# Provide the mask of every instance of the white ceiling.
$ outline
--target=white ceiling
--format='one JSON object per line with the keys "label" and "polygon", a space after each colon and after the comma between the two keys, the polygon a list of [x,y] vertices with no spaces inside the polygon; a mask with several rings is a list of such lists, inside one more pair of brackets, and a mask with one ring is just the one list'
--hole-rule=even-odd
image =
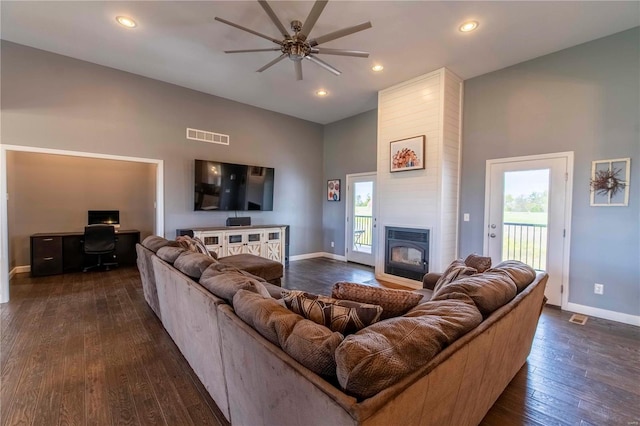
{"label": "white ceiling", "polygon": [[[330,1],[311,33],[311,38],[368,21],[372,22],[373,28],[327,43],[323,47],[369,51],[372,55],[367,59],[324,55],[320,57],[343,72],[341,76],[335,76],[307,60],[303,62],[304,81],[296,81],[292,62],[286,59],[262,73],[254,72],[276,57],[278,52],[224,54],[223,50],[276,47],[271,42],[215,21],[218,16],[279,39],[279,32],[256,1],[200,2],[109,2],[95,1],[63,2],[51,1],[35,2],[3,0],[1,6],[1,35],[3,39],[126,71],[323,124],[339,120],[376,107],[377,91],[444,66],[466,79],[640,25],[640,3],[636,1],[623,2],[541,1],[524,2]],[[304,21],[314,3],[271,1],[271,7],[288,29],[292,19]],[[138,28],[126,29],[116,24],[115,15],[128,15],[138,22]],[[468,19],[478,20],[479,28],[471,33],[459,33],[458,26]],[[318,99],[313,93],[320,88],[328,89],[330,96]],[[376,62],[385,66],[383,73],[374,74],[370,68]]]}

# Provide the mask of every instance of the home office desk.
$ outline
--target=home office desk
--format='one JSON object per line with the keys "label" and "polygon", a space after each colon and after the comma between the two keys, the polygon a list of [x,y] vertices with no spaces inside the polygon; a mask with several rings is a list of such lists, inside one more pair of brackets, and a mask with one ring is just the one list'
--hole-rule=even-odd
{"label": "home office desk", "polygon": [[[42,276],[59,274],[83,270],[86,261],[88,265],[98,258],[97,256],[85,255],[82,246],[83,232],[65,232],[63,233],[37,233],[30,236],[30,260],[32,276]],[[135,246],[140,240],[140,230],[119,230],[116,234],[117,239],[116,246],[116,260],[120,266],[131,266],[136,264],[136,251]]]}

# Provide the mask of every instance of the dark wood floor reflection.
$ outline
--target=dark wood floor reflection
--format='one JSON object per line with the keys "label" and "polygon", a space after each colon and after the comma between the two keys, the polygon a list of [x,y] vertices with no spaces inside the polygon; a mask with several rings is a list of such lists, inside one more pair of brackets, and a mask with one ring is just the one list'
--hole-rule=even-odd
{"label": "dark wood floor reflection", "polygon": [[[137,269],[121,268],[109,272],[83,273],[32,279],[26,274],[18,275],[11,280],[11,302],[0,305],[0,367],[1,371],[0,414],[3,425],[105,425],[109,424],[224,425],[226,421],[144,300]],[[585,326],[568,323],[570,314],[545,307],[529,360],[484,419],[482,425],[577,425],[635,425],[640,421],[640,329],[619,323],[590,318]],[[282,286],[329,295],[333,283],[340,280],[376,283],[372,268],[325,259],[310,259],[291,263]]]}

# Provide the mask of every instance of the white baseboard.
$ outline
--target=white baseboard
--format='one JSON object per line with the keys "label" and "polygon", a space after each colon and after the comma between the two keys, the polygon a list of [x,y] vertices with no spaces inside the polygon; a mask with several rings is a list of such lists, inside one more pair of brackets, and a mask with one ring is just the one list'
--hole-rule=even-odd
{"label": "white baseboard", "polygon": [[568,303],[566,309],[568,311],[604,319],[615,321],[636,326],[640,326],[640,316],[637,316],[598,308],[572,303]]}
{"label": "white baseboard", "polygon": [[31,268],[30,269],[30,265],[26,265],[22,266],[17,266],[12,269],[9,273],[9,279],[11,279],[15,274],[20,273],[30,272]]}
{"label": "white baseboard", "polygon": [[346,262],[347,262],[346,256],[335,254],[333,253],[323,252],[323,257],[328,258],[339,261]]}
{"label": "white baseboard", "polygon": [[324,252],[316,252],[314,253],[310,253],[299,255],[291,256],[289,261],[295,261],[309,259],[322,257],[340,261],[346,262],[346,257],[340,255]]}

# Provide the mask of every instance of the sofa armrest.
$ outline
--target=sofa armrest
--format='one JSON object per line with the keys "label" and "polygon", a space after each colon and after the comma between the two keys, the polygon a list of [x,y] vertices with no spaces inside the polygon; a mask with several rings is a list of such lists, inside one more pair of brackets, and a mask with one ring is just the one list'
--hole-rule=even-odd
{"label": "sofa armrest", "polygon": [[423,278],[423,288],[433,290],[438,280],[441,276],[443,274],[439,273],[435,273],[432,272],[425,274]]}

